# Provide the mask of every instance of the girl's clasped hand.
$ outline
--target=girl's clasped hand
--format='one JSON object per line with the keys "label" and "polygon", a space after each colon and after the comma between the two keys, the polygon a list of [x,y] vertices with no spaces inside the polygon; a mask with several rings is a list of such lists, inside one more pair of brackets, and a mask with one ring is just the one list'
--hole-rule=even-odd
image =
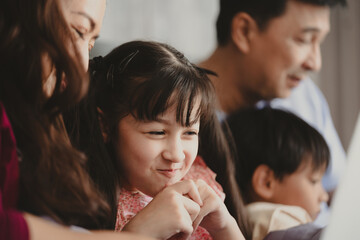
{"label": "girl's clasped hand", "polygon": [[225,232],[227,231],[231,232],[230,227],[237,228],[237,224],[227,210],[222,200],[208,184],[202,180],[192,181],[194,180],[185,180],[174,184],[165,188],[150,202],[148,206],[141,211],[122,229],[126,231],[141,233],[163,239],[186,239],[196,230],[199,225],[208,230],[212,236],[218,235],[221,231]]}

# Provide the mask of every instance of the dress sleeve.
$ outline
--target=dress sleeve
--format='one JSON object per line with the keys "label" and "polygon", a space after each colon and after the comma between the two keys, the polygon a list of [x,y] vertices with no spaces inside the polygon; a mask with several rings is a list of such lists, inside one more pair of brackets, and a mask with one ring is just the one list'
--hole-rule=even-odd
{"label": "dress sleeve", "polygon": [[193,180],[201,179],[205,181],[217,194],[223,201],[225,198],[225,194],[221,185],[215,180],[216,178],[216,174],[209,168],[207,166],[203,159],[199,156],[198,155],[189,171],[184,178],[184,180],[190,179]]}
{"label": "dress sleeve", "polygon": [[18,160],[16,152],[16,148],[15,139],[7,116],[1,101],[0,104],[0,240],[6,239],[7,240],[29,240],[29,233],[27,224],[22,214],[16,210],[18,187]]}
{"label": "dress sleeve", "polygon": [[[0,205],[0,239],[3,240],[29,240],[29,233],[27,224],[22,214],[21,213],[14,210],[4,209]],[[0,197],[2,198],[2,194]],[[2,205],[2,201],[0,204]]]}

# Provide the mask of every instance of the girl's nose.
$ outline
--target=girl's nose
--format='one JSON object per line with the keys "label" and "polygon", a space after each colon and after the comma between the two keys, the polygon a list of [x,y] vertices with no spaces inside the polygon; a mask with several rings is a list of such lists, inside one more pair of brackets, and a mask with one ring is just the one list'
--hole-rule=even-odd
{"label": "girl's nose", "polygon": [[164,159],[174,162],[180,162],[184,161],[185,157],[184,149],[183,147],[180,139],[172,139],[174,140],[169,140],[166,147],[163,152],[162,155]]}

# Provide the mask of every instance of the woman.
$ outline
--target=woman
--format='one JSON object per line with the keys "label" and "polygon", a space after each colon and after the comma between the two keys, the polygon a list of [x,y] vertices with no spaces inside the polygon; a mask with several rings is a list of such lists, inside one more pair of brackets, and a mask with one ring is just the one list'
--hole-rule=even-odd
{"label": "woman", "polygon": [[[32,214],[45,215],[57,222],[69,225],[73,224],[93,228],[100,228],[109,210],[107,203],[97,191],[84,168],[85,156],[73,148],[69,142],[62,123],[61,112],[80,99],[86,93],[88,82],[86,71],[89,51],[99,33],[105,8],[105,0],[61,0],[38,0],[34,1],[12,0],[5,0],[0,11],[0,99],[1,125],[0,171],[1,175],[0,188],[0,239],[7,239],[82,239],[118,239],[125,236],[109,233],[86,234],[70,231],[33,216]],[[18,193],[22,201],[17,205]],[[17,210],[22,210],[33,214],[22,213]]]}

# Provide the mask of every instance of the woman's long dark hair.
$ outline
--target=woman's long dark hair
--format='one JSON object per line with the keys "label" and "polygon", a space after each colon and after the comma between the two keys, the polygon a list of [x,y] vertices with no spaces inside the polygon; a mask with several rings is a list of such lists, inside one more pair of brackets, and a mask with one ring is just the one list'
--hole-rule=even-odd
{"label": "woman's long dark hair", "polygon": [[[91,85],[88,98],[81,104],[77,111],[72,111],[72,118],[77,118],[79,124],[68,128],[75,144],[89,155],[89,161],[90,171],[95,180],[111,201],[115,200],[114,191],[114,179],[119,180],[115,169],[121,174],[121,167],[116,162],[113,150],[113,141],[117,139],[117,129],[119,121],[124,117],[131,114],[138,120],[156,120],[157,116],[173,106],[176,108],[176,120],[184,126],[189,126],[194,121],[200,119],[199,153],[204,159],[210,168],[217,172],[217,179],[227,195],[226,202],[230,212],[239,220],[241,226],[244,222],[240,195],[236,186],[232,156],[228,145],[215,111],[216,101],[215,93],[206,71],[192,64],[179,52],[170,46],[155,42],[134,41],[123,44],[104,57],[97,57],[90,62]],[[189,119],[196,100],[201,100],[195,119]],[[105,145],[101,135],[100,124],[103,124],[103,128],[109,137],[109,141]],[[92,143],[85,139],[93,139],[98,138]],[[102,114],[97,113],[101,110]]]}
{"label": "woman's long dark hair", "polygon": [[[0,15],[0,99],[4,104],[14,130],[20,159],[20,209],[38,215],[46,215],[60,223],[78,225],[91,228],[96,228],[101,225],[102,218],[108,213],[108,206],[94,187],[85,169],[86,159],[84,155],[72,147],[65,130],[61,116],[61,112],[82,98],[88,85],[88,78],[81,64],[71,35],[63,16],[57,0],[3,0]],[[44,82],[44,58],[48,58],[56,71],[56,81],[55,88],[50,98],[46,96],[43,86]],[[61,83],[66,75],[66,88],[61,90]],[[76,52],[75,56],[69,52]]]}

